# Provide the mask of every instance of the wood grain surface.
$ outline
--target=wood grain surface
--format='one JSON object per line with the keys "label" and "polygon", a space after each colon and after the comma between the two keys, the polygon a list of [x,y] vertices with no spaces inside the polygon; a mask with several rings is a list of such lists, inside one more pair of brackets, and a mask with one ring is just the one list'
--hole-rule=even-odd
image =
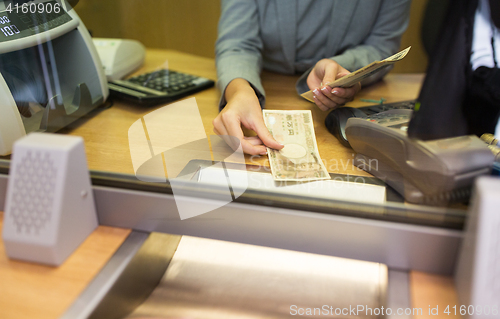
{"label": "wood grain surface", "polygon": [[[85,141],[89,167],[92,170],[134,174],[129,150],[128,137],[128,129],[136,121],[145,115],[168,104],[159,105],[152,107],[146,107],[125,102],[116,99],[110,108],[101,108],[59,132],[72,135],[82,136]],[[315,131],[321,158],[327,163],[327,169],[332,173],[341,173],[365,176],[369,175],[352,165],[353,151],[341,145],[334,136],[329,133],[324,124],[324,120],[328,112],[323,112],[313,104],[303,99],[296,93],[295,84],[298,76],[290,76],[267,72],[263,72],[262,77],[267,96],[266,109],[293,110],[311,109],[315,125]],[[167,66],[171,69],[210,78],[216,80],[216,74],[215,65],[213,59],[195,56],[175,51],[148,49],[145,64],[136,74],[156,70]],[[371,103],[361,102],[360,99],[376,99],[384,98],[389,102],[414,99],[418,94],[423,75],[419,74],[389,74],[384,80],[368,87],[364,88],[348,106],[360,107]],[[218,113],[219,92],[216,87],[194,94],[202,119],[207,136],[214,135],[212,122]],[[263,165],[269,166],[267,156],[246,156],[247,164]],[[248,136],[254,132],[247,132]]]}
{"label": "wood grain surface", "polygon": [[[99,226],[77,249],[60,267],[45,266],[38,264],[12,260],[7,257],[2,239],[0,239],[0,319],[34,319],[57,318],[62,315],[65,311],[79,295],[104,265],[129,234],[131,230],[103,226]],[[3,213],[0,212],[0,231],[2,228]]]}
{"label": "wood grain surface", "polygon": [[[50,267],[10,260],[6,257],[3,242],[0,238],[0,318],[57,318],[65,311],[103,266],[129,234],[130,230],[99,226],[61,267]],[[159,107],[143,107],[116,101],[112,107],[98,110],[86,118],[79,121],[62,132],[82,136],[85,140],[86,150],[90,169],[133,174],[127,136],[128,128],[139,118]],[[323,159],[352,159],[352,151],[340,145],[333,136],[329,134],[323,124],[326,114],[307,101],[301,99],[295,92],[294,85],[297,77],[264,72],[263,77],[264,86],[268,95],[267,109],[312,109],[320,153]],[[411,284],[412,307],[421,307],[425,310],[431,305],[445,306],[456,302],[456,295],[453,286],[452,278],[415,272],[410,274]],[[375,99],[385,98],[388,102],[416,98],[423,76],[419,74],[389,74],[384,81],[363,89],[357,98],[349,105],[356,106],[368,105],[358,100],[362,98]],[[168,68],[216,79],[214,60],[169,50],[148,50],[146,64],[138,73],[159,68],[168,60]],[[220,93],[213,88],[194,95],[197,101],[207,134],[212,134],[212,119],[218,114],[217,105]],[[429,316],[424,310],[423,315],[414,318],[451,318],[447,315]],[[247,157],[247,162],[254,161],[266,165],[266,157],[252,158]],[[348,167],[338,172],[363,174],[353,168]],[[3,214],[0,212],[0,230],[2,225]]]}

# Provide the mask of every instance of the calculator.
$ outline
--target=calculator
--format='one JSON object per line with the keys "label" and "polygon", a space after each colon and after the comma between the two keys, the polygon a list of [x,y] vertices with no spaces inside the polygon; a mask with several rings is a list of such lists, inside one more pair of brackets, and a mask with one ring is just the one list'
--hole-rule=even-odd
{"label": "calculator", "polygon": [[214,86],[214,81],[207,78],[176,71],[166,69],[163,69],[152,72],[146,73],[124,80],[115,80],[107,82],[110,91],[110,95],[119,98],[134,102],[143,105],[151,105],[173,101],[200,91]]}

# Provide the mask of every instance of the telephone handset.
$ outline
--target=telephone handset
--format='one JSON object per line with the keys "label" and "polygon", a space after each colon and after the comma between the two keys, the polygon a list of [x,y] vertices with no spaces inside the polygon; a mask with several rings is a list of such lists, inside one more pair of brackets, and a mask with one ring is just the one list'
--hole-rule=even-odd
{"label": "telephone handset", "polygon": [[370,116],[366,118],[350,118],[347,122],[345,130],[347,138],[353,149],[358,153],[355,159],[355,165],[389,184],[409,202],[413,203],[444,204],[451,201],[463,200],[469,197],[472,183],[477,176],[490,173],[494,160],[494,156],[485,143],[473,135],[425,141],[409,138],[407,132],[413,110],[395,109]]}

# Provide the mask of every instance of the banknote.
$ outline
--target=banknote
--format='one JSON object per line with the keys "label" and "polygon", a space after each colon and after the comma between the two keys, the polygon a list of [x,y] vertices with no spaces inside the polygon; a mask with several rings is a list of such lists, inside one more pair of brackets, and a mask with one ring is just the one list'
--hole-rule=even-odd
{"label": "banknote", "polygon": [[308,181],[326,179],[330,179],[330,176],[326,169],[324,164],[319,155],[314,130],[312,115],[310,110],[285,111],[279,110],[263,110],[264,119],[267,127],[270,132],[277,141],[285,145],[282,150],[267,149],[273,177],[276,181]]}
{"label": "banknote", "polygon": [[[381,61],[376,61],[345,76],[336,80],[336,81],[326,84],[332,88],[334,87],[349,87],[374,74],[382,70],[382,68],[395,63],[403,59],[407,55],[411,48],[411,46]],[[301,96],[306,99],[314,103],[313,97],[314,95],[312,91],[309,91],[302,94]]]}

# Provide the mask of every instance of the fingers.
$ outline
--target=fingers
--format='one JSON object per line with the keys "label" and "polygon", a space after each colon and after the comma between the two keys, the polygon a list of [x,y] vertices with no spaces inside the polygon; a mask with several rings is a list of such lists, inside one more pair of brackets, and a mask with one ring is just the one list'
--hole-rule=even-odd
{"label": "fingers", "polygon": [[257,134],[261,141],[267,146],[274,149],[278,149],[278,150],[284,147],[284,145],[276,141],[270,133],[265,124],[263,118],[260,120],[255,122],[252,128]]}
{"label": "fingers", "polygon": [[308,78],[308,84],[310,87],[318,82],[322,83],[313,89],[313,99],[315,103],[321,110],[325,111],[336,108],[348,102],[353,100],[354,96],[361,88],[359,83],[349,88],[342,88],[338,87],[334,88],[324,84],[330,83],[350,73],[333,60],[323,59],[317,63],[312,73]]}
{"label": "fingers", "polygon": [[242,130],[240,121],[227,113],[223,113],[225,114],[220,114],[214,119],[213,123],[214,129],[214,133],[222,137],[229,146],[235,150],[237,149],[238,145],[235,145],[234,141],[232,137],[236,137],[239,141],[242,148],[243,152],[252,155],[263,155],[267,154],[267,150],[258,137],[249,138],[245,138]]}
{"label": "fingers", "polygon": [[236,151],[241,144],[242,143],[238,140],[237,144],[236,142],[235,144],[235,139],[234,137],[229,135],[225,129],[221,128],[222,132],[218,130],[214,127],[214,130],[213,128],[214,133],[221,137],[226,143],[229,146],[234,150]]}
{"label": "fingers", "polygon": [[[352,100],[355,94],[357,94],[361,89],[361,83],[359,82],[354,85],[353,86],[344,88],[345,92],[340,92],[341,95],[339,96]],[[342,72],[337,75],[337,78],[340,78],[349,74],[349,72]]]}
{"label": "fingers", "polygon": [[351,87],[345,88],[347,90],[347,94],[352,98],[361,90],[361,83],[357,82],[359,83],[357,83]]}
{"label": "fingers", "polygon": [[326,85],[330,83],[333,82],[341,76],[337,75],[339,74],[339,68],[340,66],[335,62],[333,63],[328,63],[325,68],[324,70],[324,74],[322,82],[325,86]]}
{"label": "fingers", "polygon": [[[231,82],[226,90],[226,98],[228,103],[217,117],[213,120],[214,132],[224,138],[224,135],[232,136],[237,138],[241,144],[243,151],[248,154],[256,155],[258,154],[263,155],[267,154],[267,150],[266,146],[278,149],[283,147],[280,143],[276,142],[269,132],[265,125],[260,104],[255,92],[246,80],[239,81],[236,79]],[[256,132],[258,137],[245,138],[241,127],[243,126]],[[232,138],[226,137],[225,140],[229,140]]]}
{"label": "fingers", "polygon": [[263,143],[261,139],[257,136],[252,136],[250,137],[244,137],[245,141],[246,141],[253,145],[262,145]]}
{"label": "fingers", "polygon": [[333,105],[333,101],[329,100],[317,89],[313,91],[314,95],[313,96],[314,103],[323,111],[328,111],[326,110],[332,109],[336,107],[336,105]]}
{"label": "fingers", "polygon": [[322,86],[332,82],[336,79],[336,76],[339,71],[339,65],[335,61],[328,59],[323,59],[318,61],[311,72],[309,74],[306,81],[308,86],[311,90]]}
{"label": "fingers", "polygon": [[333,89],[328,86],[326,86],[313,90],[315,103],[320,109],[324,111],[335,108],[353,100],[355,95],[360,91],[361,87],[360,83],[357,83],[351,87],[344,88],[338,87],[333,88]]}
{"label": "fingers", "polygon": [[322,110],[325,111],[336,108],[352,100],[354,95],[354,89],[339,88],[335,88],[331,89],[328,85],[320,89],[316,89],[313,91],[315,104]]}

